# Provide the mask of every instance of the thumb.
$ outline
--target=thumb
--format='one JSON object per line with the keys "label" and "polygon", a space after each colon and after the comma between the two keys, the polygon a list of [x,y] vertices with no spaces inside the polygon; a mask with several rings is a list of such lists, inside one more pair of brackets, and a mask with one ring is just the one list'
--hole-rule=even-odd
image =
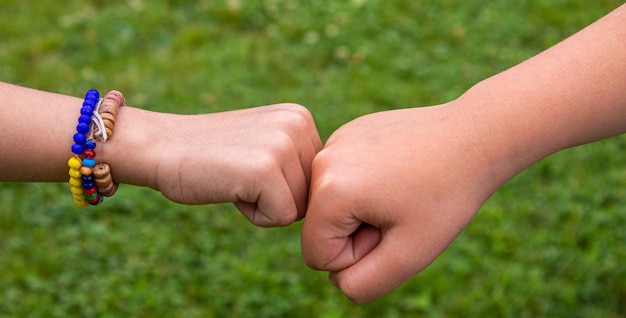
{"label": "thumb", "polygon": [[410,244],[402,239],[409,233],[403,233],[397,228],[393,228],[383,234],[380,242],[360,260],[347,268],[331,272],[329,276],[330,281],[337,287],[352,301],[358,304],[370,302],[390,292],[414,276],[426,266],[429,262],[420,262],[413,252],[409,253],[400,246]]}

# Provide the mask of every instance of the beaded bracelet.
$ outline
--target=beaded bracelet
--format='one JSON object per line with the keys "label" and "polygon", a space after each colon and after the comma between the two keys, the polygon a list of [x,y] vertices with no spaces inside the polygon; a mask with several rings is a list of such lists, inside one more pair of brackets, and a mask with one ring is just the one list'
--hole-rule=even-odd
{"label": "beaded bracelet", "polygon": [[73,137],[74,141],[71,150],[74,155],[68,160],[70,189],[76,206],[80,208],[84,208],[90,205],[97,205],[101,203],[105,196],[109,197],[115,194],[118,184],[113,181],[109,165],[105,163],[96,163],[95,156],[96,141],[105,142],[112,134],[116,114],[120,107],[126,105],[123,95],[117,91],[111,91],[101,100],[98,91],[92,89],[86,93],[75,133]]}
{"label": "beaded bracelet", "polygon": [[[98,108],[97,114],[93,114],[97,117],[96,124],[93,130],[93,135],[98,141],[105,142],[112,136],[115,122],[115,118],[120,108],[125,105],[125,99],[122,93],[113,89],[105,95]],[[106,197],[114,196],[119,184],[114,182],[111,174],[111,170],[108,164],[104,163],[99,163],[94,167],[93,172],[97,188],[99,193]]]}

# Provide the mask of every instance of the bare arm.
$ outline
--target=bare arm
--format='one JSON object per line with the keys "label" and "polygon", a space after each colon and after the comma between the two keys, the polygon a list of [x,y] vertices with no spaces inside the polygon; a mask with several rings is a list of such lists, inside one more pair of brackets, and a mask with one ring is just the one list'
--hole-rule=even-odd
{"label": "bare arm", "polygon": [[[182,115],[154,112],[126,106],[117,115],[113,137],[105,143],[99,143],[96,149],[96,161],[110,164],[114,181],[157,189],[173,201],[190,204],[233,202],[252,223],[262,226],[285,225],[303,217],[306,207],[312,159],[322,145],[311,115],[304,107],[292,104],[278,104],[229,112],[195,115]],[[67,182],[69,178],[67,164],[82,102],[79,98],[0,83],[0,125],[5,133],[0,139],[0,181],[23,181]]]}
{"label": "bare arm", "polygon": [[486,152],[489,156],[489,167],[503,169],[497,174],[506,179],[546,156],[560,150],[617,135],[626,131],[626,53],[626,6],[622,6],[602,19],[557,45],[514,67],[481,82],[461,97],[459,101],[465,109],[461,110],[471,119],[472,134],[480,137],[487,147]]}
{"label": "bare arm", "polygon": [[424,269],[444,250],[468,223],[488,197],[507,180],[542,158],[562,149],[609,137],[626,132],[626,4],[597,22],[548,50],[506,71],[480,82],[458,99],[444,105],[382,112],[360,117],[338,129],[314,160],[309,209],[303,226],[302,243],[304,261],[312,268],[329,271],[331,281],[356,303],[363,303],[381,297]]}

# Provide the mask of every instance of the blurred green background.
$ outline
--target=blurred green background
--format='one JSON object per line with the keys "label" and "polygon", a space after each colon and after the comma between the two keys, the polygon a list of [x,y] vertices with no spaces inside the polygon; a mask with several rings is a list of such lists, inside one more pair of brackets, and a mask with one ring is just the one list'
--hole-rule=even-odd
{"label": "blurred green background", "polygon": [[[393,317],[412,316],[435,317],[622,317],[626,315],[626,137],[621,136],[557,153],[525,171],[496,192],[452,246],[426,270],[389,295],[368,305],[355,306],[327,282],[326,274],[306,269],[300,255],[300,223],[284,228],[264,229],[251,226],[231,205],[189,206],[173,204],[152,190],[123,185],[117,195],[100,206],[86,210],[75,209],[65,184],[0,183],[0,317]],[[0,2],[0,81],[77,96],[90,88],[123,90],[130,105],[158,111],[182,113],[207,113],[282,102],[297,102],[310,108],[324,139],[343,123],[363,114],[381,110],[439,104],[455,98],[476,82],[518,63],[565,38],[623,3],[617,0],[374,1],[295,1],[289,0],[231,1],[48,1],[14,0]]]}

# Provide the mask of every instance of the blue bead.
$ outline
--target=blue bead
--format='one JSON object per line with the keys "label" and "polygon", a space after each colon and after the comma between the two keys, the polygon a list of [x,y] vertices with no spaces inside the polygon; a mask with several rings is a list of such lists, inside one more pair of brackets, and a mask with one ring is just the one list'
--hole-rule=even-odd
{"label": "blue bead", "polygon": [[92,150],[96,148],[97,144],[92,140],[87,140],[85,143],[85,147],[86,149],[90,149]]}
{"label": "blue bead", "polygon": [[71,148],[71,151],[74,153],[79,155],[83,153],[84,149],[84,147],[82,145],[78,144],[73,144]]}
{"label": "blue bead", "polygon": [[95,185],[95,183],[94,182],[88,183],[90,182],[83,182],[82,185],[83,189],[90,189],[94,187]]}
{"label": "blue bead", "polygon": [[87,106],[83,106],[80,111],[81,115],[92,116],[93,112],[93,107]]}
{"label": "blue bead", "polygon": [[85,96],[87,97],[90,96],[94,96],[97,100],[99,97],[99,91],[94,89],[91,89],[87,91]]}
{"label": "blue bead", "polygon": [[85,166],[90,167],[94,167],[96,163],[95,160],[96,159],[83,158],[82,163]]}
{"label": "blue bead", "polygon": [[76,128],[77,132],[85,134],[89,132],[90,129],[88,124],[84,123],[79,123]]}
{"label": "blue bead", "polygon": [[74,133],[73,139],[75,143],[81,145],[85,144],[86,140],[86,136],[82,133],[76,133],[75,135]]}
{"label": "blue bead", "polygon": [[78,118],[78,122],[80,123],[84,123],[89,124],[91,121],[91,116],[87,115],[82,115]]}
{"label": "blue bead", "polygon": [[86,183],[93,183],[95,181],[93,175],[82,175],[81,177],[83,184]]}

